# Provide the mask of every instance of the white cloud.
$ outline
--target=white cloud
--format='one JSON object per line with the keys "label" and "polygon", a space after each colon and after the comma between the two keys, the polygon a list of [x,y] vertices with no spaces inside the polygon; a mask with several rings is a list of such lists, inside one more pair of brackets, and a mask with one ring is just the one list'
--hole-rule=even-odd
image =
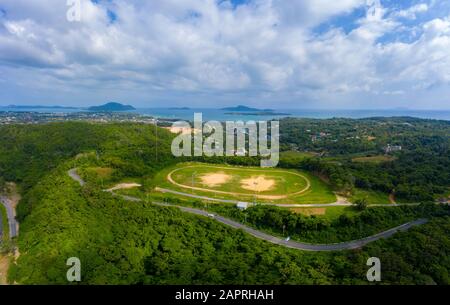
{"label": "white cloud", "polygon": [[[87,0],[83,1],[82,23],[70,23],[65,19],[67,7],[58,0],[27,1],[23,0],[3,0],[0,6],[7,12],[0,20],[0,73],[5,75],[2,83],[37,88],[43,95],[71,91],[75,97],[83,97],[107,98],[108,92],[143,102],[154,96],[177,99],[187,95],[193,99],[214,100],[217,96],[252,100],[260,98],[268,102],[281,101],[292,106],[301,106],[298,98],[311,101],[322,99],[339,102],[347,96],[363,97],[381,92],[399,98],[402,93],[450,84],[450,23],[448,18],[438,18],[414,26],[420,29],[417,39],[409,42],[387,41],[379,42],[384,36],[395,33],[406,26],[399,20],[428,10],[429,6],[419,4],[403,11],[398,11],[382,6],[379,0],[327,0],[307,1],[255,0],[235,8],[229,1],[219,3],[213,0],[178,0],[133,2],[122,0],[106,1],[95,4]],[[335,16],[351,13],[355,8],[366,8],[366,16],[354,21],[354,28],[346,32],[337,26],[319,34],[314,31],[315,27]],[[118,19],[113,21],[108,18],[108,10],[114,11]]]}
{"label": "white cloud", "polygon": [[416,19],[417,14],[427,12],[429,8],[428,4],[424,3],[420,3],[420,4],[415,5],[407,9],[398,11],[394,14],[395,16],[410,19]]}

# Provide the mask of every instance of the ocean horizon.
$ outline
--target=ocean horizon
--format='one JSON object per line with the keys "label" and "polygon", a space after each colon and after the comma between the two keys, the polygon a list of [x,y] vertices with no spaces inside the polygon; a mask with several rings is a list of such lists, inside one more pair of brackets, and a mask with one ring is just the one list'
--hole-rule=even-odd
{"label": "ocean horizon", "polygon": [[[193,120],[195,113],[202,113],[204,121],[209,120],[225,121],[227,120],[234,121],[241,120],[245,121],[254,120],[265,120],[285,118],[286,117],[319,119],[342,118],[358,119],[376,117],[411,117],[423,119],[445,120],[450,122],[450,110],[422,110],[400,109],[388,109],[384,110],[376,109],[281,109],[274,109],[273,113],[255,114],[259,111],[251,112],[242,112],[238,114],[232,111],[209,108],[190,108],[186,109],[180,108],[164,108],[138,108],[135,110],[126,112],[156,117],[162,119],[168,119]],[[36,108],[20,107],[22,108],[0,106],[0,111],[9,112],[27,112],[50,113],[66,113],[89,112],[86,108],[42,107]]]}

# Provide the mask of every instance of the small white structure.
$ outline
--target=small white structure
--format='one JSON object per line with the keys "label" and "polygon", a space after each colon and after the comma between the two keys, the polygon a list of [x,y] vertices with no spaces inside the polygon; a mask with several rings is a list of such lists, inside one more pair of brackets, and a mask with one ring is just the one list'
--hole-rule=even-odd
{"label": "small white structure", "polygon": [[237,208],[241,210],[245,210],[249,207],[249,203],[245,202],[238,202],[237,204]]}
{"label": "small white structure", "polygon": [[400,151],[402,150],[402,146],[398,145],[392,145],[388,144],[387,147],[384,148],[386,154],[393,152]]}

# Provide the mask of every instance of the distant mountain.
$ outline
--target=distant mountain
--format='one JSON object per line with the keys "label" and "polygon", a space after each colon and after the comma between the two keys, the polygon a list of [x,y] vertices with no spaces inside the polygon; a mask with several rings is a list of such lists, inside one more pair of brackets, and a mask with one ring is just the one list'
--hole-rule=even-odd
{"label": "distant mountain", "polygon": [[28,108],[37,109],[45,108],[50,109],[78,109],[77,107],[61,106],[54,106],[36,105],[9,105],[5,107],[7,108],[18,109],[30,109]]}
{"label": "distant mountain", "polygon": [[263,109],[253,108],[242,105],[237,105],[239,106],[233,107],[222,108],[221,110],[227,111],[240,112],[271,112],[274,110],[270,109]]}
{"label": "distant mountain", "polygon": [[120,104],[120,103],[111,102],[106,104],[98,106],[93,106],[88,108],[89,111],[106,112],[126,111],[136,110],[133,106]]}

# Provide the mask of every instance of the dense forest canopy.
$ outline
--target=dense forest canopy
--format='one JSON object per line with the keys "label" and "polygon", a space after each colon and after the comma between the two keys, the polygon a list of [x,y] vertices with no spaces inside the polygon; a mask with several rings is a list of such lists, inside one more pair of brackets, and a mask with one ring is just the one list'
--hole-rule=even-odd
{"label": "dense forest canopy", "polygon": [[[425,120],[410,118],[373,118],[356,120],[348,119],[315,120],[311,119],[286,119],[281,121],[281,142],[283,149],[313,152],[319,156],[298,163],[297,166],[317,173],[328,178],[337,190],[350,191],[354,187],[384,192],[388,194],[394,194],[398,200],[409,202],[432,201],[449,192],[450,182],[450,121],[443,121]],[[355,157],[384,156],[387,161],[374,163],[366,162],[354,162]],[[388,145],[395,146],[402,150],[386,152]]]}
{"label": "dense forest canopy", "polygon": [[[119,180],[129,177],[139,177],[148,187],[152,187],[152,176],[161,169],[178,161],[170,153],[171,134],[160,129],[156,139],[154,127],[136,124],[112,124],[65,123],[61,124],[0,126],[0,175],[4,180],[18,182],[23,198],[19,205],[20,235],[17,242],[21,253],[16,265],[11,266],[9,279],[21,283],[51,283],[66,284],[66,258],[75,256],[80,258],[83,265],[83,283],[112,284],[366,284],[367,258],[377,255],[383,263],[383,283],[412,284],[448,284],[450,265],[450,217],[445,209],[438,213],[427,212],[431,220],[428,224],[374,243],[360,250],[326,253],[314,253],[292,250],[257,240],[240,231],[231,229],[212,220],[183,213],[177,209],[157,207],[146,203],[128,202],[103,191],[94,184],[82,187],[67,176],[67,170],[74,167],[101,167],[114,169],[112,179]],[[292,233],[303,239],[324,238],[333,230],[344,229],[334,237],[341,239],[353,237],[360,224],[368,223],[367,232],[376,229],[379,220],[395,222],[423,215],[427,211],[423,210],[405,209],[386,211],[370,210],[357,217],[341,218],[331,223],[304,216],[295,216],[288,211],[268,208],[252,210],[249,220],[262,229],[279,232],[278,222],[290,221]],[[407,158],[409,151],[423,150],[426,158],[414,153],[409,158],[418,158],[413,173],[405,169],[405,175],[388,182],[400,190],[401,182],[411,188],[421,183],[420,177],[426,178],[448,161],[444,153],[448,146],[439,140],[446,139],[444,123],[424,121],[422,141],[419,136],[410,142],[418,147],[398,142],[409,148],[393,164]],[[296,161],[292,164],[316,172],[322,171],[331,177],[331,183],[352,188],[358,179],[379,179],[378,171],[386,171],[382,164],[367,172],[349,160],[333,162],[325,158],[340,156],[324,146],[322,148],[312,147],[311,151],[327,151],[322,157]],[[444,183],[437,178],[432,181],[433,187],[442,187]],[[402,170],[393,166],[392,172],[387,172],[393,176]],[[448,168],[442,168],[444,180],[448,172]],[[421,169],[420,163],[430,167]],[[435,135],[431,135],[434,128],[438,129]],[[247,162],[238,158],[234,162]],[[333,165],[336,169],[323,169]],[[439,158],[429,158],[430,154]]]}

